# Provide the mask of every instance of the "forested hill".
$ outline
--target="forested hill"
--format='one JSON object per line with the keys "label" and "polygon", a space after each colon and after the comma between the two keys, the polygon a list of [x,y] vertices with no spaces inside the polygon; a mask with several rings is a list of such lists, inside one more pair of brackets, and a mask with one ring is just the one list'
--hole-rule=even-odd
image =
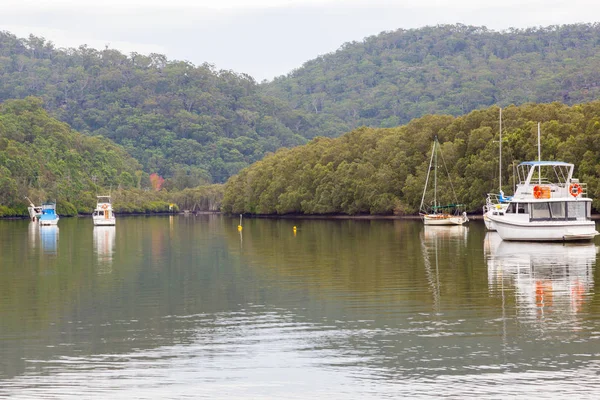
{"label": "forested hill", "polygon": [[529,102],[544,103],[556,101],[569,104],[591,101],[600,98],[600,23],[556,26],[497,32],[482,27],[451,25],[385,32],[360,42],[346,43],[337,51],[307,62],[288,76],[280,77],[261,87],[264,93],[287,102],[295,109],[308,114],[303,133],[305,137],[335,136],[360,126],[394,127],[427,114],[448,114],[456,116],[493,105],[504,106]]}
{"label": "forested hill", "polygon": [[110,138],[140,162],[146,174],[157,173],[166,178],[178,189],[214,182],[224,182],[229,176],[281,147],[293,147],[317,136],[336,137],[360,126],[394,127],[426,114],[463,115],[472,110],[491,106],[556,101],[571,104],[600,98],[600,24],[589,24],[496,32],[480,27],[453,25],[382,33],[358,43],[346,43],[338,51],[308,62],[290,75],[259,85],[249,75],[216,69],[208,64],[196,66],[188,62],[168,60],[163,54],[124,54],[112,49],[97,50],[82,46],[76,49],[58,49],[50,42],[34,36],[22,40],[7,32],[0,32],[0,102],[32,95],[43,99],[43,106],[50,114],[83,134]]}
{"label": "forested hill", "polygon": [[[348,214],[410,214],[418,211],[428,170],[433,139],[437,135],[441,144],[442,154],[451,179],[439,180],[438,200],[443,204],[455,202],[451,192],[456,191],[459,202],[466,203],[468,211],[480,213],[487,192],[498,190],[498,160],[499,110],[497,106],[459,117],[432,115],[413,120],[406,125],[395,128],[359,128],[336,139],[316,138],[306,145],[278,151],[233,176],[226,184],[222,210],[231,213],[278,214],[296,213],[313,214],[343,213]],[[588,184],[588,195],[595,199],[593,205],[597,211],[600,207],[600,101],[570,107],[559,103],[535,105],[511,106],[503,109],[503,188],[506,194],[512,194],[512,162],[537,160],[537,123],[541,122],[542,159],[574,162],[576,176]],[[441,168],[438,176],[447,176]],[[432,194],[426,198],[432,201]]]}
{"label": "forested hill", "polygon": [[195,66],[187,62],[170,61],[160,54],[141,55],[134,53],[128,56],[108,48],[101,51],[82,46],[77,49],[57,49],[50,41],[32,36],[27,39],[19,39],[7,32],[0,32],[0,103],[8,99],[20,99],[30,95],[42,98],[49,113],[83,134],[105,136],[124,146],[128,153],[137,159],[148,173],[157,173],[172,180],[178,188],[191,187],[208,182],[221,182],[241,168],[263,157],[265,153],[283,147],[305,143],[305,139],[288,127],[296,126],[297,114],[279,100],[266,98],[259,92],[257,83],[249,76],[229,71],[216,71],[210,64]]}

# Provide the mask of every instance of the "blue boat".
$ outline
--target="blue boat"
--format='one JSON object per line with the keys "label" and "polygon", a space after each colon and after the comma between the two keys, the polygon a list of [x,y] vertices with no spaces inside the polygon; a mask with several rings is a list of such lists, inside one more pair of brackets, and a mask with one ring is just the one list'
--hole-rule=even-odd
{"label": "blue boat", "polygon": [[58,214],[56,214],[56,203],[48,202],[41,205],[42,212],[39,218],[40,225],[44,226],[53,225],[57,225],[59,218]]}

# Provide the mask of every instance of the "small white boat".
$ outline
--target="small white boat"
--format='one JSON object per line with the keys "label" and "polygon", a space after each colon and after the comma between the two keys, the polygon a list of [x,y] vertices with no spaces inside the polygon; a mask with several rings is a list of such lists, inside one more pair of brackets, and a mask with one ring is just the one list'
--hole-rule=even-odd
{"label": "small white boat", "polygon": [[47,202],[41,205],[41,214],[39,217],[39,224],[42,226],[57,225],[59,217],[56,213],[56,203],[51,202]]}
{"label": "small white boat", "polygon": [[469,220],[465,212],[459,215],[455,215],[442,212],[433,212],[426,214],[422,214],[423,221],[425,225],[449,226],[462,225]]}
{"label": "small white boat", "polygon": [[97,196],[97,204],[96,208],[93,213],[93,222],[95,226],[114,226],[116,223],[116,219],[112,207],[111,200],[111,196]]}
{"label": "small white boat", "polygon": [[[466,212],[459,213],[459,209],[462,205],[457,203],[448,205],[442,205],[438,204],[437,195],[437,159],[439,143],[436,136],[433,143],[432,153],[420,207],[420,215],[425,225],[452,226],[457,225],[461,225],[469,221]],[[434,178],[433,201],[432,205],[427,208],[425,206],[425,197],[427,192],[430,173],[432,169],[433,164]],[[457,199],[451,184],[449,173],[446,168],[446,170],[454,198]]]}
{"label": "small white boat", "polygon": [[501,189],[499,194],[493,193],[488,193],[486,199],[486,203],[483,207],[483,217],[486,228],[490,231],[495,231],[496,229],[494,223],[490,218],[491,215],[503,215],[508,207],[509,202],[513,197],[505,197]]}

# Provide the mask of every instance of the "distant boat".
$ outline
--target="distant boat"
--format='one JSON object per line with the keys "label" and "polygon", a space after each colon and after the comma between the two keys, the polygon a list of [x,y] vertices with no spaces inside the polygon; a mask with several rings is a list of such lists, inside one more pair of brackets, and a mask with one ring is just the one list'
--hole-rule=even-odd
{"label": "distant boat", "polygon": [[[455,197],[455,204],[443,205],[438,204],[437,197],[437,157],[439,144],[436,136],[433,143],[432,153],[421,203],[419,213],[422,218],[425,225],[461,225],[469,221],[465,211],[460,213],[459,208],[463,206],[457,202]],[[427,191],[429,179],[432,168],[432,163],[434,172],[434,189],[433,204],[426,208],[424,203]],[[450,178],[448,171],[446,170],[449,180]]]}
{"label": "distant boat", "polygon": [[508,196],[504,196],[504,192],[500,189],[499,194],[493,193],[488,193],[486,199],[486,203],[483,207],[483,217],[486,228],[490,231],[497,231],[493,221],[491,220],[490,216],[495,215],[503,215],[507,208],[512,197]]}
{"label": "distant boat", "polygon": [[116,223],[116,219],[112,207],[111,200],[111,196],[97,196],[97,204],[96,208],[93,213],[93,222],[95,226],[114,226]]}
{"label": "distant boat", "polygon": [[56,214],[56,202],[47,202],[41,205],[41,214],[39,217],[39,221],[40,225],[44,226],[53,225],[57,225],[59,218],[58,214]]}
{"label": "distant boat", "polygon": [[30,218],[30,220],[35,222],[35,221],[39,220],[39,219],[42,214],[42,207],[40,206],[35,206],[33,202],[27,197],[24,197],[29,201],[30,205],[29,207],[28,205],[28,211]]}

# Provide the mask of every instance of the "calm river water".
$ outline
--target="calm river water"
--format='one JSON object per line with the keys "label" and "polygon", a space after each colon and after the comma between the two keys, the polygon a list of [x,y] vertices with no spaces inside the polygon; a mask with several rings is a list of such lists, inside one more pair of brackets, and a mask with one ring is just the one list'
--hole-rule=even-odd
{"label": "calm river water", "polygon": [[405,398],[533,398],[597,398],[600,394],[600,294],[596,244],[534,244],[502,242],[496,234],[486,233],[482,222],[470,222],[468,227],[425,227],[418,221],[382,220],[283,220],[245,219],[242,233],[237,231],[238,218],[214,216],[120,217],[115,228],[93,228],[91,218],[62,218],[58,228],[41,228],[27,221],[0,221],[0,398],[113,398],[358,399]]}

